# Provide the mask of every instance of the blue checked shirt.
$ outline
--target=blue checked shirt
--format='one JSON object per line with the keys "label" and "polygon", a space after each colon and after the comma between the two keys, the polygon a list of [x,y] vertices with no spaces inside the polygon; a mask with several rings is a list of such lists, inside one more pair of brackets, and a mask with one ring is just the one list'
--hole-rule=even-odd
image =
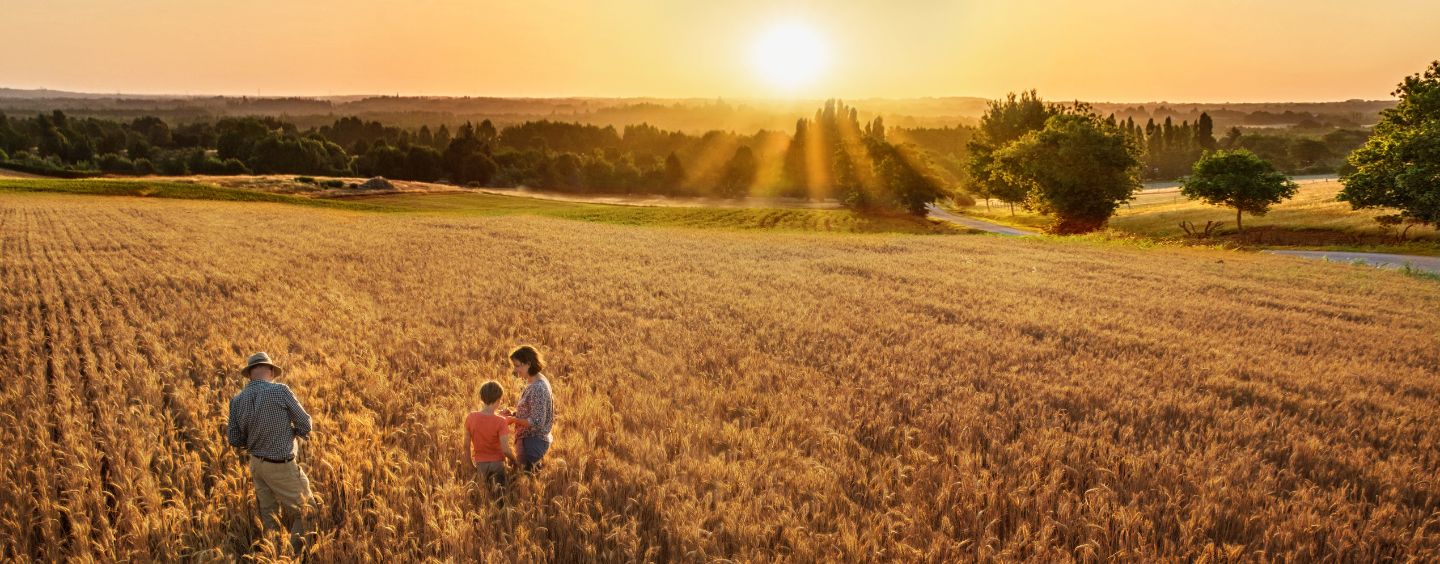
{"label": "blue checked shirt", "polygon": [[294,437],[306,438],[311,431],[311,418],[301,406],[290,389],[283,384],[256,380],[251,382],[230,401],[227,435],[230,446],[246,448],[252,455],[278,460],[291,457],[295,451]]}

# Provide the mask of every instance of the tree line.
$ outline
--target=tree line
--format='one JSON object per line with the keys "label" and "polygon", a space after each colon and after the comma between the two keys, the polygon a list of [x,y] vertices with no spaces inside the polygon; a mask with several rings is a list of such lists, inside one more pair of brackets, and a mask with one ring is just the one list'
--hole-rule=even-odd
{"label": "tree line", "polygon": [[[762,130],[750,135],[714,130],[699,136],[643,124],[615,127],[539,120],[497,128],[488,120],[449,127],[406,129],[348,116],[306,131],[276,117],[233,117],[175,125],[149,115],[126,122],[94,118],[73,119],[58,110],[29,117],[0,116],[0,159],[6,166],[44,173],[162,174],[167,175],[295,174],[335,176],[374,176],[472,186],[529,187],[571,192],[736,198],[750,195],[837,199],[858,210],[923,212],[924,206],[954,189],[954,176],[936,168],[929,151],[910,141],[888,141],[882,119],[860,125],[857,110],[833,99],[816,111],[814,119],[800,119],[793,134]],[[936,138],[934,131],[916,133],[923,141]]]}

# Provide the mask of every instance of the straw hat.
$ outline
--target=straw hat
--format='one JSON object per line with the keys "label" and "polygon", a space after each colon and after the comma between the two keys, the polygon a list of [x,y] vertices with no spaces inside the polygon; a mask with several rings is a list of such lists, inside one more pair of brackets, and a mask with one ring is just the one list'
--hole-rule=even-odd
{"label": "straw hat", "polygon": [[283,371],[279,366],[272,363],[269,355],[265,352],[257,352],[248,358],[246,365],[241,371],[242,375],[249,377],[251,370],[257,366],[268,366],[273,370],[276,377],[280,376]]}

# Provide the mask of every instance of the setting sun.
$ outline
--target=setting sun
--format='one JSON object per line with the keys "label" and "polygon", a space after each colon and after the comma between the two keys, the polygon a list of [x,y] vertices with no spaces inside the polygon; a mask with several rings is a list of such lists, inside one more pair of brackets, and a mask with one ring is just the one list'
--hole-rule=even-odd
{"label": "setting sun", "polygon": [[798,22],[785,22],[772,25],[759,34],[754,42],[751,54],[752,62],[762,81],[769,87],[788,92],[811,85],[822,75],[829,63],[827,46],[823,37],[811,27]]}

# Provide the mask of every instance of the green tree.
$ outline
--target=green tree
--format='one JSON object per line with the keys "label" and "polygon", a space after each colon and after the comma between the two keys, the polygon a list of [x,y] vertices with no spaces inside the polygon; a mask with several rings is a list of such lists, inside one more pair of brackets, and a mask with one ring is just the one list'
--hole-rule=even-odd
{"label": "green tree", "polygon": [[106,153],[99,158],[98,162],[98,166],[101,171],[109,173],[128,174],[134,172],[134,165],[132,161],[120,155],[113,153]]}
{"label": "green tree", "polygon": [[1246,149],[1207,152],[1193,165],[1192,174],[1182,181],[1181,194],[1188,198],[1200,200],[1209,204],[1230,207],[1236,209],[1237,232],[1243,232],[1242,214],[1248,212],[1257,216],[1264,216],[1268,211],[1269,207],[1293,196],[1298,186],[1268,162]]}
{"label": "green tree", "polygon": [[434,148],[417,144],[411,145],[405,153],[404,175],[398,178],[425,181],[435,181],[445,173],[442,155]]}
{"label": "green tree", "polygon": [[139,175],[152,175],[157,173],[158,171],[155,165],[148,158],[138,158],[133,161],[134,172]]}
{"label": "green tree", "polygon": [[554,183],[545,187],[559,189],[576,190],[580,188],[583,183],[581,168],[582,164],[578,156],[573,153],[565,152],[556,157],[551,173],[554,177],[546,181]]}
{"label": "green tree", "polygon": [[[270,136],[273,124],[254,117],[221,119],[216,125],[218,155],[221,159],[236,158],[244,160],[251,158],[251,152],[256,144]],[[139,158],[143,156],[131,154],[131,158]]]}
{"label": "green tree", "polygon": [[847,149],[842,146],[835,151],[831,161],[832,170],[831,175],[833,179],[836,194],[844,206],[853,210],[868,210],[875,205],[860,178],[859,167],[861,166]]}
{"label": "green tree", "polygon": [[729,198],[736,198],[745,196],[748,192],[755,179],[758,170],[758,166],[753,151],[747,146],[741,145],[736,151],[729,161],[724,166],[720,181],[717,187],[717,196]]}
{"label": "green tree", "polygon": [[130,129],[144,136],[149,144],[158,147],[169,147],[172,142],[172,132],[167,123],[157,117],[151,116],[146,116],[134,119],[130,125]]}
{"label": "green tree", "polygon": [[613,164],[602,155],[597,155],[586,159],[582,166],[582,175],[584,179],[580,187],[583,192],[604,192],[611,191],[615,187],[614,178],[615,168]]}
{"label": "green tree", "polygon": [[1221,141],[1219,145],[1220,148],[1231,149],[1238,147],[1242,134],[1238,127],[1231,127],[1226,133],[1225,137]]}
{"label": "green tree", "polygon": [[1392,208],[1398,210],[1403,218],[1433,225],[1440,225],[1440,61],[1434,61],[1423,73],[1406,77],[1394,93],[1400,100],[1395,107],[1383,111],[1367,142],[1348,156],[1348,164],[1354,169],[1340,179],[1344,186],[1337,199],[1351,203],[1353,209],[1372,208]]}
{"label": "green tree", "polygon": [[498,136],[497,130],[493,124],[489,119],[484,119],[477,129],[476,134],[481,141],[488,144],[494,143]]}
{"label": "green tree", "polygon": [[126,146],[126,156],[131,159],[147,159],[153,156],[154,150],[144,137],[137,134],[132,134]]}
{"label": "green tree", "polygon": [[452,140],[452,135],[445,124],[441,124],[434,133],[434,146],[438,148],[443,148],[448,147]]}
{"label": "green tree", "polygon": [[1048,118],[1042,130],[1030,132],[996,153],[993,168],[1009,182],[1029,187],[1024,204],[1027,208],[1056,217],[1050,231],[1063,234],[1088,232],[1101,228],[1121,204],[1129,199],[1139,185],[1138,177],[1140,161],[1137,149],[1118,128],[1109,126],[1092,113],[1065,113]]}
{"label": "green tree", "polygon": [[10,123],[10,119],[0,112],[0,150],[5,150],[11,153],[19,152],[30,147],[30,141],[26,136],[15,130]]}
{"label": "green tree", "polygon": [[803,118],[799,118],[796,123],[795,132],[790,141],[786,150],[783,165],[783,171],[789,195],[800,197],[809,196],[810,192],[809,171],[807,158],[809,130],[809,122]]}
{"label": "green tree", "polygon": [[664,169],[663,186],[662,188],[664,192],[672,195],[679,194],[683,189],[686,179],[686,172],[681,161],[675,153],[671,152],[665,161]]}
{"label": "green tree", "polygon": [[58,157],[62,157],[68,153],[70,143],[68,139],[61,131],[58,127],[51,126],[43,129],[37,146],[41,156],[46,156],[53,155]]}
{"label": "green tree", "polygon": [[996,100],[989,102],[985,113],[982,117],[976,134],[967,145],[969,152],[967,165],[972,191],[988,200],[992,197],[1012,205],[1021,202],[1028,191],[1026,187],[1009,182],[1006,176],[996,171],[994,154],[1028,133],[1042,129],[1049,118],[1062,112],[1060,107],[1043,101],[1034,89],[1020,94],[1011,93],[1003,100]]}
{"label": "green tree", "polygon": [[1298,168],[1312,168],[1322,166],[1334,156],[1327,145],[1322,140],[1302,138],[1292,140],[1288,152],[1290,159]]}
{"label": "green tree", "polygon": [[[338,145],[318,139],[287,135],[276,132],[254,143],[250,156],[246,163],[248,167],[261,174],[280,173],[309,174],[328,174],[345,173],[349,171],[349,157]],[[421,180],[434,180],[433,176]]]}
{"label": "green tree", "polygon": [[94,145],[88,137],[76,134],[72,142],[65,147],[66,151],[64,157],[66,161],[73,163],[85,162],[91,160],[95,155]]}
{"label": "green tree", "polygon": [[362,176],[380,176],[390,178],[401,178],[406,176],[406,152],[391,146],[380,139],[365,154],[356,160],[355,167]]}
{"label": "green tree", "polygon": [[1202,112],[1197,122],[1195,133],[1195,138],[1196,144],[1203,150],[1208,151],[1217,149],[1217,141],[1214,135],[1214,127],[1212,118],[1207,113]]}
{"label": "green tree", "polygon": [[924,216],[928,211],[928,206],[943,194],[941,183],[933,174],[933,169],[916,154],[904,152],[900,147],[887,143],[877,137],[870,141],[870,151],[878,182],[884,185],[888,196],[895,206],[913,215]]}
{"label": "green tree", "polygon": [[498,167],[487,152],[487,148],[475,135],[465,135],[452,139],[442,155],[444,169],[450,180],[459,185],[467,185],[474,183],[484,185],[490,182]]}

